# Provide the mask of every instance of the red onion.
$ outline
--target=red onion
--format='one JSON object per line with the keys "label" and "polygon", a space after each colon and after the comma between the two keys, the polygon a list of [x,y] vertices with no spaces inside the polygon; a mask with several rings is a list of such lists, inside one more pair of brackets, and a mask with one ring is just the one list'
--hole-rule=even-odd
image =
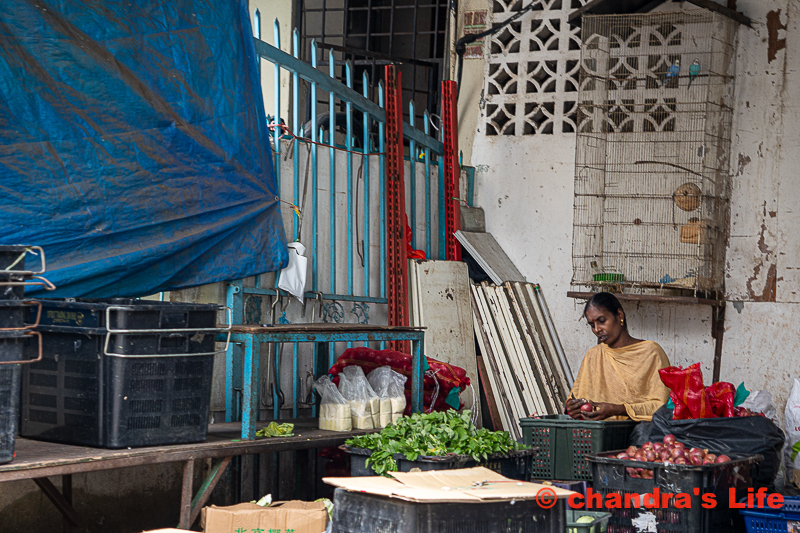
{"label": "red onion", "polygon": [[675,443],[676,441],[676,436],[672,434],[667,434],[663,439],[663,443],[666,445],[671,445]]}
{"label": "red onion", "polygon": [[660,452],[663,448],[664,450],[664,446],[662,443],[656,442],[654,443],[653,444],[653,450],[656,452]]}
{"label": "red onion", "polygon": [[664,461],[671,458],[671,453],[670,451],[666,449],[662,449],[659,454],[659,458],[663,461]]}
{"label": "red onion", "polygon": [[681,456],[682,457],[677,457],[674,462],[679,465],[687,465],[688,463],[685,457]]}
{"label": "red onion", "polygon": [[709,459],[707,455],[703,460],[702,466],[703,464],[703,466],[716,463],[715,462],[715,460]]}
{"label": "red onion", "polygon": [[704,456],[707,451],[699,448],[693,447],[689,450],[689,455],[693,455],[698,454],[702,456]]}
{"label": "red onion", "polygon": [[674,447],[678,448],[685,449],[685,445],[684,444],[679,442],[675,442],[674,445]]}
{"label": "red onion", "polygon": [[694,454],[690,455],[690,460],[691,464],[695,466],[699,466],[703,464],[704,459],[703,456],[697,454]]}
{"label": "red onion", "polygon": [[629,460],[630,458],[628,454],[624,452],[620,453],[615,457],[618,459],[625,460]]}
{"label": "red onion", "polygon": [[641,472],[641,477],[644,479],[653,479],[653,470],[646,469]]}
{"label": "red onion", "polygon": [[673,448],[671,455],[672,458],[675,459],[679,457],[684,457],[685,453],[683,449],[677,448]]}
{"label": "red onion", "polygon": [[672,458],[668,458],[663,461],[666,464],[675,464],[674,460]]}
{"label": "red onion", "polygon": [[704,461],[710,461],[710,463],[714,463],[716,461],[717,457],[718,456],[712,453],[709,453],[704,456]]}
{"label": "red onion", "polygon": [[635,453],[634,458],[634,460],[639,461],[645,461],[645,453],[643,450],[639,450]]}
{"label": "red onion", "polygon": [[640,476],[636,469],[631,467],[627,467],[626,472],[630,478],[639,478]]}
{"label": "red onion", "polygon": [[731,461],[730,457],[729,457],[726,455],[719,455],[716,460],[716,462],[717,464],[726,462]]}
{"label": "red onion", "polygon": [[593,405],[589,402],[588,402],[580,406],[580,411],[585,412],[592,412],[594,409]]}
{"label": "red onion", "polygon": [[653,444],[652,442],[647,442],[643,444],[641,448],[644,450],[652,450],[654,445]]}
{"label": "red onion", "polygon": [[631,457],[633,457],[637,451],[637,447],[635,446],[630,446],[626,449],[626,453]]}
{"label": "red onion", "polygon": [[654,462],[656,458],[656,456],[655,452],[651,450],[647,450],[645,453],[645,460],[648,462]]}

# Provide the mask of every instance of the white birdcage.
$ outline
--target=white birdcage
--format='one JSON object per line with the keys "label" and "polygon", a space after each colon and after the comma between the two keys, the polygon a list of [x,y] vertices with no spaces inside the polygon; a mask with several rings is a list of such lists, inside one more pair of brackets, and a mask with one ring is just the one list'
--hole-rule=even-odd
{"label": "white birdcage", "polygon": [[729,219],[730,176],[729,169],[737,22],[716,13],[700,9],[656,14],[584,16],[583,21],[575,179],[573,254],[573,285],[596,287],[611,283],[627,287],[675,288],[707,292],[722,290]]}

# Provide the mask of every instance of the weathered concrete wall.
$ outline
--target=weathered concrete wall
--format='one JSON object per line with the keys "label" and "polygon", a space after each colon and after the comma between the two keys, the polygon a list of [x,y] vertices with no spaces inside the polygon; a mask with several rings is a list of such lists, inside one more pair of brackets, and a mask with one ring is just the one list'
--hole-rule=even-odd
{"label": "weathered concrete wall", "polygon": [[[775,396],[777,409],[781,414],[794,377],[800,375],[800,364],[791,354],[800,337],[797,325],[800,315],[800,187],[795,177],[800,164],[800,76],[797,69],[800,62],[800,4],[790,0],[738,0],[736,8],[753,19],[753,28],[740,27],[737,54],[732,166],[731,234],[727,257],[726,281],[728,305],[721,378],[737,384],[743,380],[750,389],[767,389]],[[472,152],[465,151],[465,163],[476,167],[476,203],[485,209],[487,226],[528,279],[542,284],[568,357],[575,370],[594,340],[584,322],[579,322],[582,310],[566,295],[572,274],[571,255],[575,134],[515,136],[485,136],[486,107],[482,95],[485,61],[466,60],[460,108],[460,146],[472,146]],[[633,335],[661,342],[674,364],[701,361],[708,382],[711,378],[714,344],[711,334],[709,307],[645,304],[627,306]],[[491,10],[492,1],[472,0],[469,8]],[[694,8],[687,4],[665,3],[662,10]]]}

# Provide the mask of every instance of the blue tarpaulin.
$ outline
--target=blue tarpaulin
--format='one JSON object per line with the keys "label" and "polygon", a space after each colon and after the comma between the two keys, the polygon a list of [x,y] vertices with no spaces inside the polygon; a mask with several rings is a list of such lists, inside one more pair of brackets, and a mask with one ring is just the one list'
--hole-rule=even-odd
{"label": "blue tarpaulin", "polygon": [[47,277],[59,287],[46,296],[77,297],[137,296],[278,270],[285,266],[288,258],[246,1],[178,0],[79,1],[3,0],[0,14],[0,244],[41,245],[47,253]]}

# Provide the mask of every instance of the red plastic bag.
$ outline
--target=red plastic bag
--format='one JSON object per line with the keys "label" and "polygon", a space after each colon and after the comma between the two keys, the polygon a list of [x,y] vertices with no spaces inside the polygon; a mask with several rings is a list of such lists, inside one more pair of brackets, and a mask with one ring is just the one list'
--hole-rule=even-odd
{"label": "red plastic bag", "polygon": [[406,230],[405,232],[407,248],[407,259],[416,259],[425,260],[426,256],[425,252],[421,250],[415,250],[412,246],[413,234],[412,229],[408,223],[407,214],[405,219],[406,225]]}
{"label": "red plastic bag", "polygon": [[679,367],[669,367],[659,370],[659,374],[662,381],[671,391],[670,396],[675,406],[673,419],[679,420],[686,419],[715,418],[703,381],[702,372],[700,368],[700,363],[696,363],[686,368]]}
{"label": "red plastic bag", "polygon": [[736,390],[732,383],[724,382],[717,382],[706,388],[706,393],[709,399],[713,413],[718,417],[733,417],[735,413],[734,408],[734,400]]}
{"label": "red plastic bag", "polygon": [[[353,365],[361,366],[366,374],[378,367],[390,365],[393,370],[409,378],[405,385],[405,394],[407,402],[405,414],[409,416],[411,407],[411,381],[412,359],[410,355],[391,350],[376,350],[365,347],[354,347],[344,351],[328,372],[333,376],[332,382],[338,385],[338,375],[345,367]],[[433,410],[440,411],[452,408],[446,401],[448,395],[455,386],[461,393],[470,383],[465,370],[459,367],[437,361],[431,358],[426,358],[431,372],[435,378],[425,374],[423,381],[423,410],[428,411],[433,403]]]}

